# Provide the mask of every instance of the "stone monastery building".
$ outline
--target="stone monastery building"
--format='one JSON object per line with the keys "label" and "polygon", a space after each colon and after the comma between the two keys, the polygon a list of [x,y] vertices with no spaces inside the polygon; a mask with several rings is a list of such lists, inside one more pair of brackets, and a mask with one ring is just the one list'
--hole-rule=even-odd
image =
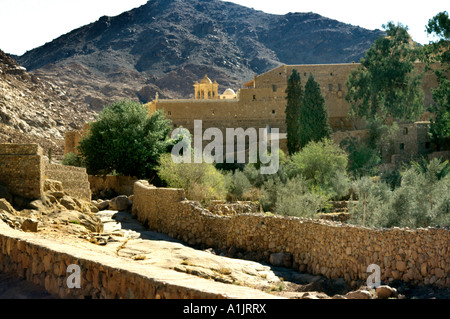
{"label": "stone monastery building", "polygon": [[[333,130],[333,138],[337,142],[350,135],[360,138],[366,133],[364,121],[360,119],[351,119],[347,118],[350,107],[345,98],[347,92],[345,83],[351,71],[358,68],[359,63],[348,63],[344,64],[310,65],[282,65],[261,75],[255,76],[253,80],[247,83],[236,93],[229,88],[220,96],[218,92],[219,84],[205,76],[201,81],[194,84],[195,94],[195,99],[159,99],[158,96],[151,102],[147,104],[151,113],[160,109],[164,110],[166,117],[172,120],[174,127],[186,127],[192,134],[194,127],[194,120],[203,120],[203,129],[211,127],[220,128],[224,133],[226,128],[257,128],[267,128],[268,133],[274,128],[278,128],[280,133],[280,146],[285,149],[285,136],[286,131],[285,116],[287,81],[294,68],[300,73],[302,85],[305,85],[310,73],[320,85],[328,111],[330,125]],[[409,132],[410,136],[402,135],[394,152],[398,151],[405,154],[416,153],[421,149],[425,151],[429,143],[424,136],[418,136],[426,131],[426,123],[404,123],[403,125],[409,127],[404,132]],[[432,102],[431,92],[430,88],[434,86],[435,79],[428,75],[423,78],[423,87],[425,94],[425,105],[429,106]],[[421,64],[417,64],[416,69],[422,68]]]}

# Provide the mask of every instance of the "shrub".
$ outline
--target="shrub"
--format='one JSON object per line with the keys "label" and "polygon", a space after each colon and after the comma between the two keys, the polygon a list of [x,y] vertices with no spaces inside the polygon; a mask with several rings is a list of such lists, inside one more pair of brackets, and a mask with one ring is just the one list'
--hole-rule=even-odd
{"label": "shrub", "polygon": [[373,179],[367,176],[363,176],[352,183],[352,189],[355,196],[356,196],[357,202],[349,204],[349,208],[350,216],[349,223],[367,226],[383,226],[387,223],[385,218],[389,212],[389,204],[391,193],[390,187],[385,182],[377,182]]}
{"label": "shrub", "polygon": [[383,182],[374,182],[369,177],[364,177],[358,180],[353,184],[353,188],[358,197],[358,201],[349,207],[351,218],[349,222],[361,225],[365,214],[365,225],[377,227],[408,227],[413,228],[439,225],[448,226],[450,222],[450,174],[448,174],[448,163],[433,159],[430,163],[419,165],[415,163],[401,172],[401,184],[392,191],[389,185]]}
{"label": "shrub", "polygon": [[64,165],[68,166],[85,167],[85,165],[84,161],[82,157],[72,152],[65,154],[61,162]]}
{"label": "shrub", "polygon": [[243,197],[244,193],[250,190],[252,185],[244,173],[238,170],[231,175],[231,182],[229,188],[229,194],[232,200],[243,200]]}
{"label": "shrub", "polygon": [[316,186],[325,191],[332,197],[340,197],[348,194],[349,186],[349,181],[347,175],[346,169],[348,162],[348,156],[341,148],[328,138],[318,142],[311,142],[299,152],[293,155],[290,162],[286,168],[287,177],[291,178],[299,176],[303,176],[308,183],[312,186]]}
{"label": "shrub", "polygon": [[168,187],[178,188],[182,188],[186,191],[186,195],[188,199],[202,202],[206,202],[217,199],[217,200],[226,198],[227,190],[227,178],[211,164],[205,163],[175,163],[172,159],[171,154],[167,153],[161,156],[157,168],[158,175],[162,180],[166,182]]}
{"label": "shrub", "polygon": [[277,214],[310,218],[318,218],[317,213],[327,206],[329,199],[320,189],[311,190],[303,177],[298,177],[288,180],[285,185],[279,187],[279,188],[276,194],[276,201],[275,210]]}

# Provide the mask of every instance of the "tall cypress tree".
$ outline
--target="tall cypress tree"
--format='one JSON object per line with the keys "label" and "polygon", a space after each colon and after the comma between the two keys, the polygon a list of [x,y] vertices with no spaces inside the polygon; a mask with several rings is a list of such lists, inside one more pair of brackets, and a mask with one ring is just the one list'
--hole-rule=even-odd
{"label": "tall cypress tree", "polygon": [[325,138],[329,138],[332,131],[329,124],[327,108],[325,104],[325,100],[321,92],[320,85],[315,80],[311,73],[305,86],[305,90],[300,115],[300,147],[303,148],[311,141],[317,142]]}
{"label": "tall cypress tree", "polygon": [[303,89],[301,85],[301,80],[300,75],[295,68],[292,73],[288,79],[287,84],[286,95],[287,103],[285,111],[286,115],[287,137],[287,146],[289,154],[292,155],[300,150],[300,111],[302,103],[303,95]]}

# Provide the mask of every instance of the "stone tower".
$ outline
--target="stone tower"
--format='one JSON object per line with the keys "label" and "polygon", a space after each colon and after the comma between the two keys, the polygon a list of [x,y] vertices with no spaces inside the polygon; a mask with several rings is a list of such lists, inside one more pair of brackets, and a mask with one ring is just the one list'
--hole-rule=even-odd
{"label": "stone tower", "polygon": [[195,91],[195,99],[219,99],[218,90],[218,84],[216,81],[212,82],[208,77],[206,74],[205,76],[201,81],[200,83],[196,82],[194,85]]}

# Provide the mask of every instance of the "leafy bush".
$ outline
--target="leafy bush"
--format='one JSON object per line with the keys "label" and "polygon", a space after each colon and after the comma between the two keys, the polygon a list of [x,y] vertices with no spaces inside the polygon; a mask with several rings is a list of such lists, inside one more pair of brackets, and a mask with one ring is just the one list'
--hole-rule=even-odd
{"label": "leafy bush", "polygon": [[229,194],[232,200],[243,200],[244,193],[248,192],[251,188],[252,186],[250,182],[244,173],[238,170],[236,170],[231,176],[231,182],[229,188]]}
{"label": "leafy bush", "polygon": [[349,206],[350,218],[349,223],[367,226],[383,226],[387,224],[386,218],[389,213],[389,205],[391,194],[390,186],[383,182],[378,182],[371,178],[366,176],[364,176],[352,182],[352,189],[358,200],[356,203],[350,203]]}
{"label": "leafy bush", "polygon": [[350,186],[346,170],[348,162],[348,156],[341,148],[328,138],[318,142],[311,142],[299,152],[293,155],[290,162],[286,168],[286,173],[289,178],[303,176],[308,183],[312,186],[318,187],[328,193],[332,197],[341,197],[347,195]]}
{"label": "leafy bush", "polygon": [[353,183],[353,188],[359,200],[348,209],[351,215],[350,223],[361,224],[365,216],[365,225],[376,227],[408,227],[413,228],[440,225],[450,225],[450,183],[449,164],[435,159],[426,164],[415,163],[401,172],[401,184],[393,190],[384,182],[375,182],[365,176]]}
{"label": "leafy bush", "polygon": [[265,181],[261,187],[262,193],[260,200],[260,203],[264,211],[269,212],[274,210],[277,200],[277,193],[280,188],[284,186],[284,184],[279,177],[277,178],[273,178],[266,181]]}
{"label": "leafy bush", "polygon": [[202,202],[206,202],[217,199],[217,200],[226,198],[227,190],[227,178],[211,164],[205,163],[175,163],[172,158],[172,154],[166,153],[161,156],[157,167],[157,171],[160,178],[167,183],[167,187],[182,188],[186,191],[186,195],[188,199]]}
{"label": "leafy bush", "polygon": [[65,154],[61,162],[63,164],[61,165],[80,167],[85,167],[85,165],[84,161],[82,157],[72,152],[68,152],[70,153]]}
{"label": "leafy bush", "polygon": [[297,177],[289,180],[277,190],[276,199],[275,212],[282,215],[312,218],[318,218],[317,213],[327,206],[329,199],[326,194],[317,189],[312,191],[303,177]]}

